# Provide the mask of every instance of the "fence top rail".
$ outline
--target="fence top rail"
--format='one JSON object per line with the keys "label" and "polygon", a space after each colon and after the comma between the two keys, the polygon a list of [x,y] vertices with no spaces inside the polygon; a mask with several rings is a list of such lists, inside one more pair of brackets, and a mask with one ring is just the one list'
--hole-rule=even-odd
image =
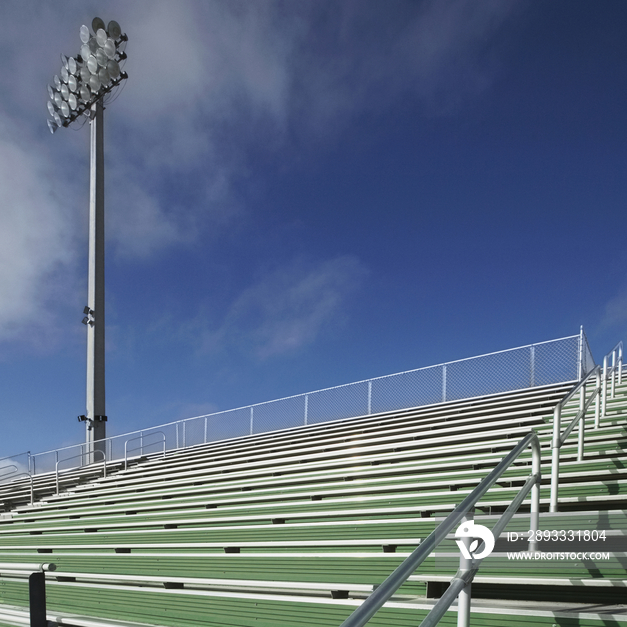
{"label": "fence top rail", "polygon": [[[214,412],[177,420],[109,437],[103,441],[107,442],[128,437],[136,434],[140,436],[161,428],[171,427],[189,421],[217,416],[237,411],[252,410],[256,407],[260,407],[293,399],[303,398],[307,396],[363,384],[390,379],[394,377],[441,368],[455,364],[472,361],[501,354],[505,354],[569,340],[578,340],[582,337],[578,334],[502,350],[450,361],[372,378],[306,392],[280,398]],[[85,446],[84,442],[33,454],[34,457],[40,457],[48,454],[60,452],[64,450]]]}
{"label": "fence top rail", "polygon": [[10,459],[14,460],[15,458],[20,457],[26,455],[30,455],[30,451],[26,451],[24,452],[7,456],[0,458],[0,462]]}

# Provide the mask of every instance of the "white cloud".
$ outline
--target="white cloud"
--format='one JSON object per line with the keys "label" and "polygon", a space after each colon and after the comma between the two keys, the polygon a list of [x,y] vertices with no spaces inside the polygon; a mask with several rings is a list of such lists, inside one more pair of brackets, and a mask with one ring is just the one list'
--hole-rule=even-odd
{"label": "white cloud", "polygon": [[627,285],[623,285],[621,289],[606,304],[604,314],[600,323],[602,328],[613,328],[627,325]]}
{"label": "white cloud", "polygon": [[[265,274],[240,294],[230,307],[220,327],[216,330],[204,328],[201,332],[201,351],[213,352],[235,348],[263,360],[273,356],[293,353],[315,341],[329,326],[336,326],[344,321],[354,295],[360,288],[368,272],[356,257],[346,255],[312,265],[298,260],[286,267]],[[196,320],[193,326],[203,328],[205,324],[203,320]]]}
{"label": "white cloud", "polygon": [[48,341],[54,327],[54,306],[66,299],[71,280],[59,278],[62,272],[72,277],[69,267],[75,256],[75,229],[70,208],[55,198],[50,185],[43,155],[13,137],[7,126],[8,116],[0,114],[0,187],[0,340],[13,339],[18,336],[34,344]]}

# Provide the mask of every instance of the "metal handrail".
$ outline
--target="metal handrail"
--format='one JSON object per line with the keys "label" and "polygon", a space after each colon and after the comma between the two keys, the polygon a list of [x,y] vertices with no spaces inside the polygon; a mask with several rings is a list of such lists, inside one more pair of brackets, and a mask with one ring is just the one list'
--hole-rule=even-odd
{"label": "metal handrail", "polygon": [[[508,468],[529,445],[532,449],[532,467],[531,474],[492,530],[496,540],[526,496],[531,490],[530,529],[533,533],[529,535],[535,539],[539,522],[539,487],[541,479],[541,459],[539,439],[535,432],[529,432],[495,468],[420,545],[339,627],[363,627],[431,553],[462,520]],[[446,611],[457,595],[452,593],[446,596],[447,607],[436,604],[432,611],[441,612],[440,616]],[[471,573],[459,573],[452,583],[461,578],[468,585],[474,576],[475,570]],[[422,622],[421,627],[436,624],[433,622],[426,622],[430,615]],[[530,550],[535,552],[536,546],[535,540],[530,543]],[[456,591],[461,584],[457,582],[454,587]],[[480,562],[475,562],[477,570]]]}
{"label": "metal handrail", "polygon": [[[145,437],[147,438],[153,435],[161,434],[162,438],[163,446],[163,455],[165,458],[166,446],[166,436],[164,432],[160,431],[152,431],[145,435],[143,433],[136,437],[125,441],[124,454],[124,469],[127,470],[127,449],[128,443],[137,440],[141,440],[140,446],[132,449],[130,450],[132,451],[140,449],[140,455],[142,455],[144,446],[143,439]],[[147,445],[151,446],[152,444]]]}
{"label": "metal handrail", "polygon": [[[34,491],[33,478],[31,472],[25,472],[17,473],[0,476],[0,481],[4,478],[15,478],[24,476],[29,478],[30,482],[30,494],[31,506],[34,502]],[[14,468],[17,472],[18,466],[13,464],[6,466],[0,468],[1,471],[7,468]]]}
{"label": "metal handrail", "polygon": [[90,455],[97,453],[101,454],[103,457],[103,475],[106,479],[106,456],[104,452],[97,449],[93,449],[95,450],[82,452],[81,454],[65,458],[61,460],[57,460],[55,466],[56,493],[58,495],[60,491],[59,476],[59,469],[58,471],[59,464],[69,460]]}
{"label": "metal handrail", "polygon": [[[603,368],[598,365],[567,394],[554,408],[551,475],[550,512],[558,512],[560,450],[574,428],[579,424],[577,460],[582,462],[584,453],[585,423],[585,416],[592,402],[596,398],[595,415],[595,430],[600,427],[600,418],[606,417],[607,381],[611,376],[611,399],[615,394],[615,379],[622,383],[623,344],[621,340],[603,359]],[[579,402],[579,410],[562,434],[561,429],[561,416],[563,408],[579,392],[580,397]],[[586,401],[586,386],[594,376],[596,383],[590,396]],[[612,366],[608,371],[608,358],[612,356]]]}
{"label": "metal handrail", "polygon": [[13,455],[7,456],[0,458],[0,461],[3,461],[9,459],[14,459],[18,457],[20,457],[24,455],[29,455],[30,457],[30,451],[25,451],[25,452]]}
{"label": "metal handrail", "polygon": [[[9,468],[13,469],[16,473],[18,469],[18,466],[14,464],[11,464],[6,466],[0,467],[0,471],[2,471]],[[14,472],[11,472],[4,475],[0,475],[0,480],[1,482],[4,478],[13,476]]]}

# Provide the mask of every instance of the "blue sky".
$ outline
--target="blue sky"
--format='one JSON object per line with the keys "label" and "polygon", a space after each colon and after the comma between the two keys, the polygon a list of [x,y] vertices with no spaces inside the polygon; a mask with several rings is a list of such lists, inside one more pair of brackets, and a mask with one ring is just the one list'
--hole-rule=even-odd
{"label": "blue sky", "polygon": [[0,96],[0,456],[79,443],[85,436],[75,417],[85,411],[85,327],[80,323],[86,299],[89,128],[63,129],[51,137],[46,126],[46,86],[60,67],[59,54],[75,55],[80,47],[79,28],[96,16],[117,20],[129,37],[126,86],[105,113],[107,233],[107,410],[110,435],[164,422],[577,333],[583,323],[597,360],[626,334],[627,306],[625,233],[627,225],[627,73],[627,5],[623,2],[483,0],[208,1],[1,2],[0,70],[4,86]]}

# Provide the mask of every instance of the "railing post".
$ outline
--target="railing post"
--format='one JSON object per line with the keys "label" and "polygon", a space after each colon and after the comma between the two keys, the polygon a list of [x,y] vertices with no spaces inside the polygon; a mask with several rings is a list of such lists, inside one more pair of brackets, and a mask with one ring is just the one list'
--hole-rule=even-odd
{"label": "railing post", "polygon": [[447,366],[443,364],[442,383],[442,402],[446,402],[447,396]]}
{"label": "railing post", "polygon": [[207,416],[205,416],[204,419],[204,438],[203,443],[206,444],[207,440]]}
{"label": "railing post", "polygon": [[551,485],[550,500],[550,512],[558,512],[558,493],[560,448],[561,444],[560,439],[560,429],[561,405],[559,402],[554,409],[552,449]]}
{"label": "railing post", "polygon": [[252,405],[250,408],[250,423],[249,432],[251,436],[253,434],[254,424],[254,408]]}
{"label": "railing post", "polygon": [[304,417],[304,425],[307,425],[308,423],[308,394],[306,394],[305,397]]}
{"label": "railing post", "polygon": [[607,361],[607,354],[603,361],[602,389],[601,410],[601,418],[605,418],[606,412],[606,407],[607,385],[607,372],[608,366]]}
{"label": "railing post", "polygon": [[598,429],[600,425],[600,407],[601,401],[600,403],[601,389],[601,375],[599,370],[597,370],[596,379],[596,385],[595,392],[596,396],[595,403],[595,429]]}
{"label": "railing post", "polygon": [[[467,583],[459,593],[458,598],[458,614],[457,627],[469,627],[470,623],[471,589],[473,583]],[[469,570],[473,567],[473,561],[464,557],[460,552],[460,560],[459,569],[460,573]],[[474,511],[472,508],[462,519],[461,524],[474,520]],[[460,539],[466,547],[469,549],[472,538],[465,537]]]}
{"label": "railing post", "polygon": [[617,377],[617,373],[615,372],[616,368],[616,351],[615,349],[612,353],[612,370],[611,393],[611,398],[614,399],[615,395],[615,381]]}
{"label": "railing post", "polygon": [[580,329],[579,337],[578,356],[578,378],[577,376],[578,381],[581,381],[583,377],[583,327],[581,324]]}
{"label": "railing post", "polygon": [[530,387],[535,387],[535,347],[533,344],[530,348]]}
{"label": "railing post", "polygon": [[[529,551],[534,553],[537,549],[536,533],[539,528],[540,496],[540,479],[533,486],[531,490],[530,517],[530,530],[532,533],[532,537],[529,543]],[[532,474],[541,477],[541,452],[539,443],[536,439],[532,444]]]}
{"label": "railing post", "polygon": [[583,459],[584,440],[585,422],[585,415],[583,413],[585,405],[585,392],[586,386],[585,384],[581,387],[580,394],[579,411],[582,415],[579,422],[578,445],[578,460],[580,463]]}
{"label": "railing post", "polygon": [[56,493],[58,496],[59,492],[59,480],[58,467],[59,459],[58,461],[59,454],[59,450],[55,451],[55,467],[56,487]]}
{"label": "railing post", "polygon": [[622,379],[623,357],[623,347],[622,340],[619,344],[619,349],[618,378],[619,385],[622,384]]}
{"label": "railing post", "polygon": [[367,411],[367,415],[371,415],[372,413],[372,380],[368,380],[368,392]]}

